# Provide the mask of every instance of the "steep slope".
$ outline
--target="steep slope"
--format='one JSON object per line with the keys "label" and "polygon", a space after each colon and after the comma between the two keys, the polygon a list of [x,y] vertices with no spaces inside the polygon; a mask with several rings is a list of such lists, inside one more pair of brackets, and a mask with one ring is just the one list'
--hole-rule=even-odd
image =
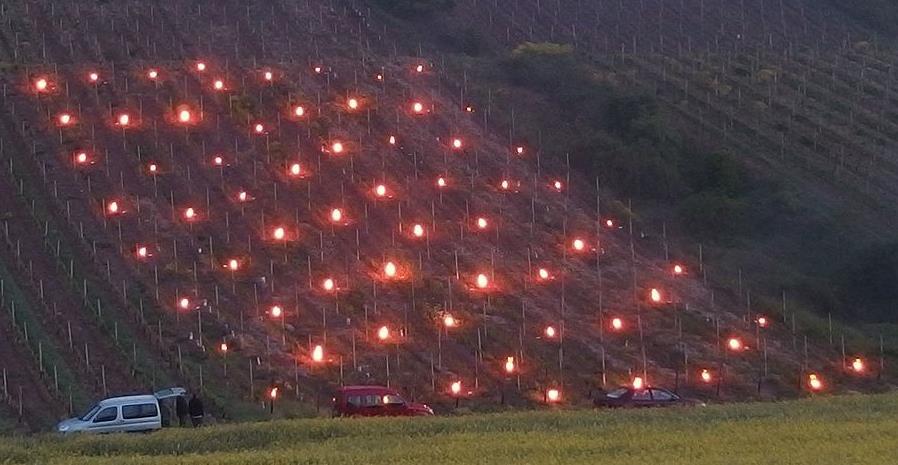
{"label": "steep slope", "polygon": [[[186,1],[158,3],[18,1],[4,7],[3,37],[9,65],[3,73],[4,162],[14,167],[12,178],[25,185],[22,202],[42,205],[38,216],[65,246],[69,268],[52,263],[53,249],[33,243],[36,277],[18,282],[53,281],[62,316],[79,321],[85,338],[101,340],[116,391],[178,381],[205,392],[217,415],[260,416],[270,387],[282,388],[286,410],[305,411],[324,404],[330,386],[373,381],[401,387],[412,396],[449,404],[451,382],[460,380],[476,405],[543,402],[550,388],[560,389],[566,402],[585,404],[595,390],[640,378],[731,400],[759,395],[793,396],[805,390],[809,371],[852,388],[873,381],[876,369],[853,381],[835,347],[819,346],[781,324],[789,314],[742,305],[742,289],[709,289],[703,280],[706,262],[671,256],[667,236],[644,234],[634,210],[567,164],[544,156],[532,135],[507,137],[486,102],[472,102],[455,91],[462,85],[438,60],[398,54],[389,42],[404,37],[373,23],[363,8],[324,2],[217,2],[214,9]],[[34,224],[13,228],[14,241],[37,241]],[[78,380],[90,396],[98,395],[93,373]],[[67,366],[78,367],[77,355],[67,354]],[[732,338],[745,347],[726,350]],[[79,298],[79,281],[90,298]],[[701,382],[703,369],[714,381]]]}

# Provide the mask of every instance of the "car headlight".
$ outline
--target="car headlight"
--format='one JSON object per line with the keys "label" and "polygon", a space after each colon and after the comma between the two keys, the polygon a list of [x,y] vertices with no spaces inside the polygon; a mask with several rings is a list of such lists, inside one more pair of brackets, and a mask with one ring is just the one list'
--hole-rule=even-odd
{"label": "car headlight", "polygon": [[65,432],[69,430],[70,426],[66,424],[63,424],[58,426],[58,431],[61,432]]}

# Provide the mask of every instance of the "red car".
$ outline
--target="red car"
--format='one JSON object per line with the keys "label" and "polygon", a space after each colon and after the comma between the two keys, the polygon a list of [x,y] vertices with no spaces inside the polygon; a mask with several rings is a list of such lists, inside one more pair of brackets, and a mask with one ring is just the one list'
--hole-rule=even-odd
{"label": "red car", "polygon": [[348,386],[338,389],[333,399],[333,416],[351,417],[356,416],[433,416],[433,410],[427,405],[418,403],[408,402],[395,390],[380,386]]}

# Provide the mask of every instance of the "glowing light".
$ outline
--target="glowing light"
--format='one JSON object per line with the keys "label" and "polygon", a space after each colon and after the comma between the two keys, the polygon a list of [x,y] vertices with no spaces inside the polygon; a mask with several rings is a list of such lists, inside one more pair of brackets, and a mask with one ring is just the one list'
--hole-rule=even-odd
{"label": "glowing light", "polygon": [[383,81],[384,78],[382,74],[378,73],[375,77],[377,81]]}
{"label": "glowing light", "polygon": [[396,137],[391,135],[388,140],[388,143],[391,145],[395,145],[396,143]]}
{"label": "glowing light", "polygon": [[335,281],[331,278],[327,278],[323,281],[322,286],[324,290],[329,292],[334,290],[335,288]]}
{"label": "glowing light", "polygon": [[615,225],[614,221],[611,219],[607,219],[605,222],[605,226],[609,228],[613,228]]}
{"label": "glowing light", "polygon": [[337,141],[332,144],[331,148],[333,153],[339,154],[343,152],[344,150],[344,146],[341,142]]}
{"label": "glowing light", "polygon": [[218,155],[216,155],[212,160],[213,165],[218,166],[223,166],[224,162],[224,160],[222,156]]}
{"label": "glowing light", "polygon": [[216,79],[213,84],[213,89],[219,91],[224,90],[225,84],[224,86],[224,81],[220,79]]}
{"label": "glowing light", "polygon": [[759,316],[756,321],[759,327],[764,328],[768,327],[769,323],[769,320],[764,316]]}
{"label": "glowing light", "polygon": [[514,357],[507,357],[504,367],[506,373],[510,374],[514,372],[516,368],[515,360]]}
{"label": "glowing light", "polygon": [[38,79],[34,81],[34,87],[36,91],[41,92],[45,92],[48,88],[49,84],[46,78],[38,78]]}
{"label": "glowing light", "polygon": [[270,82],[271,81],[273,80],[273,73],[270,71],[265,71],[263,76],[265,80]]}
{"label": "glowing light", "polygon": [[743,344],[741,340],[737,338],[733,337],[735,338],[730,338],[728,341],[728,346],[730,350],[735,351],[739,351],[743,349]]}
{"label": "glowing light", "polygon": [[322,71],[322,67],[320,66],[315,66],[313,69],[313,70],[316,74],[320,74]]}
{"label": "glowing light", "polygon": [[262,123],[258,123],[254,125],[254,132],[257,134],[263,134],[265,131],[265,127]]}
{"label": "glowing light", "polygon": [[120,207],[119,205],[116,201],[112,201],[107,204],[107,213],[111,215],[115,215],[119,213],[120,213]]}
{"label": "glowing light", "polygon": [[544,331],[545,336],[548,338],[555,338],[557,334],[557,330],[552,326],[547,326]]}
{"label": "glowing light", "polygon": [[702,369],[701,373],[701,377],[702,381],[706,383],[710,383],[713,379],[712,375],[708,369]]}
{"label": "glowing light", "polygon": [[390,338],[390,330],[387,326],[383,326],[379,328],[378,333],[378,339],[382,341],[384,341]]}
{"label": "glowing light", "polygon": [[343,219],[343,212],[342,210],[338,208],[333,208],[335,209],[332,209],[330,214],[330,218],[332,222],[337,223],[341,222]]}
{"label": "glowing light", "polygon": [[157,173],[159,168],[158,168],[157,164],[153,163],[150,163],[147,168],[150,174],[155,174]]}
{"label": "glowing light", "polygon": [[220,351],[223,353],[227,353],[227,352],[229,349],[228,345],[226,342],[222,342],[220,345]]}
{"label": "glowing light", "polygon": [[179,111],[178,116],[180,122],[183,123],[189,123],[191,120],[192,116],[190,111],[186,109],[183,109]]}
{"label": "glowing light", "polygon": [[445,315],[443,319],[443,323],[446,328],[452,328],[457,326],[457,320],[451,315]]}
{"label": "glowing light", "polygon": [[278,305],[273,305],[270,309],[269,313],[272,318],[279,318],[283,315],[283,311],[282,307]]}
{"label": "glowing light", "polygon": [[445,178],[443,177],[439,177],[436,182],[438,187],[445,187],[447,186],[447,182]]}
{"label": "glowing light", "polygon": [[509,181],[507,180],[502,180],[500,184],[501,189],[506,190],[508,190],[510,185]]}
{"label": "glowing light", "polygon": [[425,232],[425,231],[424,227],[420,224],[415,224],[412,229],[412,233],[414,237],[420,238],[424,236]]}
{"label": "glowing light", "polygon": [[451,141],[452,148],[457,150],[462,148],[463,144],[462,140],[460,138],[456,138]]}
{"label": "glowing light", "polygon": [[563,188],[563,184],[561,181],[557,180],[555,181],[554,181],[552,185],[554,190],[559,191],[561,191]]}
{"label": "glowing light", "polygon": [[228,269],[232,271],[237,271],[239,268],[239,261],[236,259],[230,259],[228,263]]}
{"label": "glowing light", "polygon": [[297,105],[296,107],[295,105],[293,112],[294,116],[299,117],[303,117],[305,114],[305,109],[303,106]]}
{"label": "glowing light", "polygon": [[662,295],[660,291],[656,288],[652,288],[650,291],[650,298],[653,303],[660,303],[662,299]]}
{"label": "glowing light", "polygon": [[415,71],[418,73],[422,73],[424,70],[424,66],[423,64],[419,64],[415,67]]}
{"label": "glowing light", "polygon": [[154,69],[150,69],[147,73],[147,77],[152,80],[153,80],[157,79],[158,75],[158,71]]}
{"label": "glowing light", "polygon": [[147,247],[145,246],[138,246],[136,249],[136,255],[140,258],[146,258],[149,256],[149,252]]}
{"label": "glowing light", "polygon": [[196,64],[196,70],[200,72],[201,72],[205,71],[207,67],[205,63],[203,62],[199,62],[197,63]]}
{"label": "glowing light", "polygon": [[58,122],[60,126],[67,126],[71,124],[73,119],[72,115],[68,113],[61,113],[58,118]]}
{"label": "glowing light", "polygon": [[320,345],[316,345],[313,350],[312,353],[312,360],[319,363],[323,361],[324,359],[324,348]]}
{"label": "glowing light", "polygon": [[375,188],[375,195],[378,197],[385,197],[387,193],[387,191],[386,186],[382,184],[378,184]]}
{"label": "glowing light", "polygon": [[487,228],[489,224],[487,219],[483,217],[479,217],[476,222],[479,229],[485,229]]}
{"label": "glowing light", "polygon": [[546,397],[546,398],[548,402],[553,403],[560,401],[561,395],[559,390],[554,388],[547,390]]}
{"label": "glowing light", "polygon": [[190,301],[189,299],[185,297],[186,298],[181,298],[179,301],[179,307],[184,310],[186,310],[190,308]]}
{"label": "glowing light", "polygon": [[632,382],[632,387],[637,390],[639,390],[643,389],[645,383],[642,377],[635,377]]}
{"label": "glowing light", "polygon": [[299,162],[295,162],[290,165],[289,170],[289,174],[294,177],[300,176],[302,174],[301,167],[301,166]]}
{"label": "glowing light", "polygon": [[354,110],[358,109],[360,104],[359,103],[358,99],[354,98],[350,98],[348,101],[347,105],[350,110]]}
{"label": "glowing light", "polygon": [[481,273],[477,275],[476,280],[476,286],[480,289],[485,289],[489,287],[489,279],[486,275]]}
{"label": "glowing light", "polygon": [[248,199],[248,193],[245,191],[240,191],[237,196],[238,201],[241,202],[246,202]]}
{"label": "glowing light", "polygon": [[75,154],[74,159],[76,164],[86,164],[89,160],[87,153],[82,151]]}
{"label": "glowing light", "polygon": [[277,387],[273,387],[270,389],[269,396],[272,400],[276,400],[276,399],[278,396],[279,388]]}
{"label": "glowing light", "polygon": [[865,365],[864,360],[858,357],[854,359],[851,366],[852,366],[852,370],[856,372],[856,373],[860,373],[864,371],[865,369]]}
{"label": "glowing light", "polygon": [[810,389],[814,391],[818,391],[822,390],[824,386],[822,381],[815,372],[808,375],[808,382]]}
{"label": "glowing light", "polygon": [[184,219],[189,221],[195,219],[196,217],[196,212],[194,208],[193,207],[189,207],[184,210],[183,215]]}
{"label": "glowing light", "polygon": [[518,155],[522,155],[524,152],[524,147],[522,146],[517,146],[515,150]]}
{"label": "glowing light", "polygon": [[285,239],[286,237],[286,232],[284,227],[278,227],[274,229],[272,233],[272,237],[276,240],[280,241]]}
{"label": "glowing light", "polygon": [[130,125],[130,115],[126,113],[124,113],[119,115],[117,121],[119,126],[126,127]]}
{"label": "glowing light", "polygon": [[584,240],[578,238],[573,241],[572,244],[573,249],[577,251],[582,251],[584,250],[586,246],[585,241],[582,241]]}
{"label": "glowing light", "polygon": [[550,275],[549,271],[547,269],[543,268],[539,268],[538,273],[537,272],[539,279],[544,280],[545,280],[549,279]]}
{"label": "glowing light", "polygon": [[461,381],[455,381],[451,383],[450,390],[452,394],[452,395],[456,396],[460,394],[462,389],[462,385]]}
{"label": "glowing light", "polygon": [[92,72],[88,74],[88,79],[91,83],[95,83],[98,82],[99,78],[99,74],[96,72]]}
{"label": "glowing light", "polygon": [[389,278],[393,278],[396,277],[397,273],[397,267],[391,260],[384,265],[384,272],[385,276]]}
{"label": "glowing light", "polygon": [[424,111],[424,106],[422,103],[418,102],[414,102],[412,106],[413,113],[420,114]]}
{"label": "glowing light", "polygon": [[673,266],[673,273],[676,275],[681,275],[684,273],[684,269],[681,265],[677,264]]}
{"label": "glowing light", "polygon": [[469,113],[473,113],[474,112],[474,108],[471,106],[469,105],[465,107],[465,111]]}
{"label": "glowing light", "polygon": [[612,330],[617,331],[618,331],[622,330],[624,325],[622,319],[618,317],[616,317],[611,320],[611,326]]}

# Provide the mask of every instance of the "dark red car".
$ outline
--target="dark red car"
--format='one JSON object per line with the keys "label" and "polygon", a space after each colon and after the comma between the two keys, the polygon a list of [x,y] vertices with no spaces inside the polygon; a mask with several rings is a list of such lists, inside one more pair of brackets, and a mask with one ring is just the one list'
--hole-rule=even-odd
{"label": "dark red car", "polygon": [[425,404],[415,403],[406,401],[396,390],[380,386],[346,386],[337,390],[333,400],[333,415],[346,417],[361,416],[433,416],[433,410]]}
{"label": "dark red car", "polygon": [[685,399],[666,389],[651,386],[639,389],[631,387],[622,387],[601,396],[593,401],[596,407],[613,408],[665,407],[676,406],[700,406],[704,405],[702,402],[691,399]]}

